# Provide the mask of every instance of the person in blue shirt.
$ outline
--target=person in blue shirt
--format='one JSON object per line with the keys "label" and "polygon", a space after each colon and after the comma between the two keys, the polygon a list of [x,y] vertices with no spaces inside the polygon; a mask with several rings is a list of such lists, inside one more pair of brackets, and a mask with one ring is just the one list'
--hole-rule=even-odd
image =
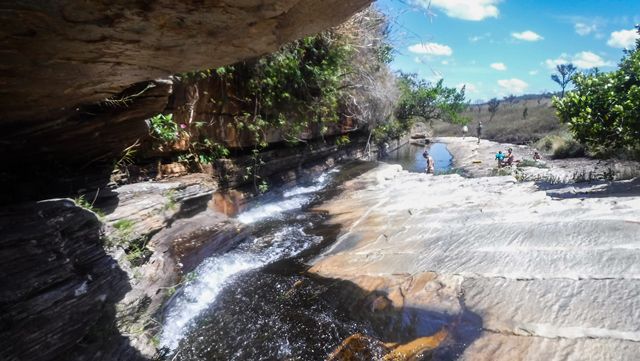
{"label": "person in blue shirt", "polygon": [[495,158],[498,162],[498,166],[502,166],[505,158],[505,154],[501,152],[503,151],[498,151],[498,152],[495,156]]}

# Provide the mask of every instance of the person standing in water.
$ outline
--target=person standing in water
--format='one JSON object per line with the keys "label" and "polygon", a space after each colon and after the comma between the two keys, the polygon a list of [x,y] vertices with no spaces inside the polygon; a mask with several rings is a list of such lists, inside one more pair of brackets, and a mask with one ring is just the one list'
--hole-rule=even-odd
{"label": "person standing in water", "polygon": [[426,147],[423,153],[423,156],[426,160],[426,166],[425,170],[427,174],[433,174],[434,172],[434,161],[432,157],[430,155]]}
{"label": "person standing in water", "polygon": [[480,144],[480,140],[482,132],[482,130],[483,126],[481,121],[478,122],[477,131],[477,135],[478,141],[477,139],[477,144]]}

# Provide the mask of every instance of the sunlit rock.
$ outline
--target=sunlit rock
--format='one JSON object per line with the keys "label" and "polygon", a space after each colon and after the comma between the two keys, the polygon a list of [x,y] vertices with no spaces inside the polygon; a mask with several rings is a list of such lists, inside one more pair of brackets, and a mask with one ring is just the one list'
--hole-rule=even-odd
{"label": "sunlit rock", "polygon": [[[333,215],[332,220],[344,227],[337,241],[313,262],[312,272],[353,282],[363,288],[386,294],[393,304],[417,315],[414,322],[424,335],[432,334],[438,322],[451,325],[460,348],[454,353],[465,360],[633,360],[640,350],[640,281],[640,180],[588,184],[584,183],[550,186],[543,183],[519,182],[513,176],[466,178],[456,175],[431,176],[403,171],[393,164],[382,166],[346,183],[343,194],[319,207]],[[481,168],[474,160],[487,158],[462,146],[454,145],[450,148],[463,166]],[[392,296],[395,289],[403,296],[400,306]],[[488,142],[479,149],[497,148],[501,145]]]}

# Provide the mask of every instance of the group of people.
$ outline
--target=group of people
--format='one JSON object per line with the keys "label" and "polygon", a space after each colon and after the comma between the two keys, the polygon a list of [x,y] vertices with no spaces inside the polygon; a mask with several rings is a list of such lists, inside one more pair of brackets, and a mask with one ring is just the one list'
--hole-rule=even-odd
{"label": "group of people", "polygon": [[[480,144],[480,140],[482,133],[483,126],[481,121],[479,121],[476,129],[477,133],[477,143]],[[468,129],[467,125],[463,125],[462,130],[462,138],[465,139]]]}
{"label": "group of people", "polygon": [[501,151],[501,150],[496,153],[495,158],[496,159],[498,163],[498,167],[509,166],[510,166],[514,163],[515,159],[512,148],[508,148],[507,152],[506,154]]}
{"label": "group of people", "polygon": [[[512,148],[508,148],[507,153],[503,153],[501,150],[496,153],[495,158],[498,163],[498,167],[510,166],[515,162],[515,157]],[[535,151],[533,156],[533,160],[537,162],[543,160],[539,152]]]}

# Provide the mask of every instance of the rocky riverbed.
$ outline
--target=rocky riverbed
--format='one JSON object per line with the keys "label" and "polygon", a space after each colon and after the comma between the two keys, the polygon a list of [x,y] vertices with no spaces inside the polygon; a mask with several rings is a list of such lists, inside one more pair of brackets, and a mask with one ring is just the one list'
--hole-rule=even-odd
{"label": "rocky riverbed", "polygon": [[[506,146],[484,140],[478,147],[475,138],[441,138],[454,156],[454,165],[478,177],[468,178],[455,174],[436,176],[403,171],[399,165],[382,165],[344,184],[345,192],[319,207],[332,215],[332,221],[343,226],[337,242],[313,261],[312,273],[351,282],[366,290],[375,290],[385,296],[376,303],[384,303],[405,314],[405,322],[415,326],[417,336],[429,336],[441,331],[449,333],[439,346],[447,352],[429,351],[434,359],[495,360],[635,360],[640,350],[640,179],[578,183],[519,181],[513,176],[481,176],[492,173],[494,151]],[[552,174],[573,171],[569,161],[552,161],[544,168],[532,167]],[[515,149],[517,158],[528,156],[533,150],[524,147]],[[578,160],[576,164],[597,168],[598,161]]]}

